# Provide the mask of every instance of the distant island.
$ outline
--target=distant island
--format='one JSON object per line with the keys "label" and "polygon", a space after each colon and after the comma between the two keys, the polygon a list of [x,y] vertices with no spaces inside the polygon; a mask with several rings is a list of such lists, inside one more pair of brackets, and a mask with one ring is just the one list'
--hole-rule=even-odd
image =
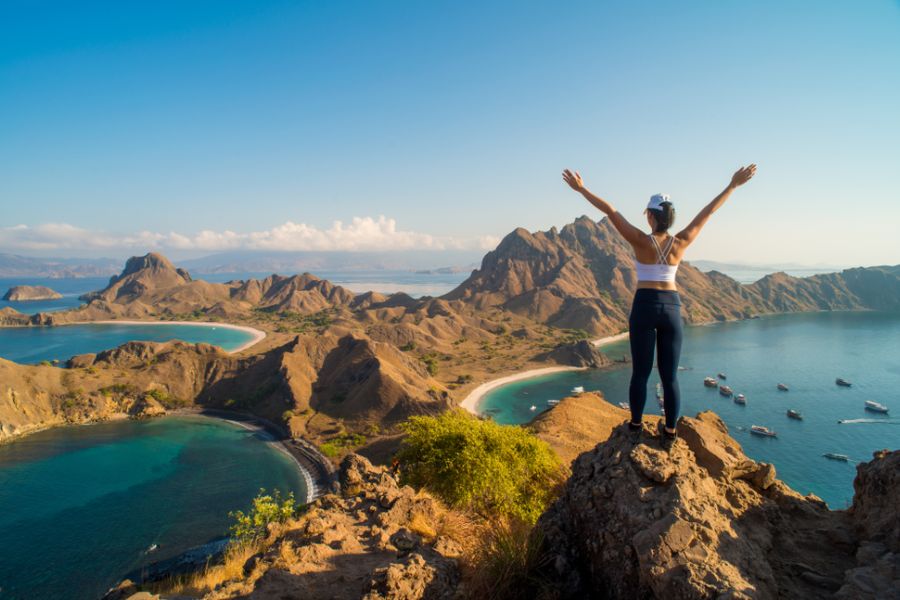
{"label": "distant island", "polygon": [[9,288],[2,299],[8,301],[45,300],[57,299],[62,298],[62,295],[50,288],[45,286],[37,286],[22,285]]}

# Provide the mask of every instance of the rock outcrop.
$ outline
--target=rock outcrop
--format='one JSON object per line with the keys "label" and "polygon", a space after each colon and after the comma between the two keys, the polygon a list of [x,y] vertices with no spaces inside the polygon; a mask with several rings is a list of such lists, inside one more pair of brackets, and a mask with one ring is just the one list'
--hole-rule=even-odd
{"label": "rock outcrop", "polygon": [[229,598],[266,599],[300,598],[330,600],[388,600],[449,599],[461,597],[459,588],[460,574],[457,562],[462,546],[450,526],[451,514],[436,500],[399,483],[384,467],[374,467],[362,456],[351,454],[344,458],[340,467],[341,495],[326,496],[314,502],[301,518],[287,527],[264,554],[246,567],[250,575],[244,580],[225,584],[203,597],[207,600],[221,600]]}
{"label": "rock outcrop", "polygon": [[37,286],[22,285],[10,287],[1,299],[8,301],[45,300],[62,298],[62,295],[50,288],[45,286]]}
{"label": "rock outcrop", "polygon": [[776,479],[774,466],[749,460],[716,415],[708,412],[680,421],[681,436],[667,452],[656,435],[645,430],[640,440],[632,441],[624,424],[616,428],[609,439],[576,459],[563,494],[539,521],[548,558],[545,576],[554,581],[562,598],[897,598],[900,587],[900,556],[897,552],[900,528],[900,452],[876,454],[874,461],[859,467],[854,504],[850,511],[832,511],[816,496],[801,496]]}

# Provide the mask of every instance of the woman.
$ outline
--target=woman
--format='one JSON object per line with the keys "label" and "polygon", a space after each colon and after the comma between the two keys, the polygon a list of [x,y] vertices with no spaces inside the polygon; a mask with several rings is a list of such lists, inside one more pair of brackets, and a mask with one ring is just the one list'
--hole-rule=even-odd
{"label": "woman", "polygon": [[647,234],[629,223],[611,204],[590,192],[585,186],[579,173],[566,170],[562,174],[565,182],[607,216],[616,229],[631,245],[635,254],[638,281],[629,321],[629,332],[633,370],[629,391],[630,416],[629,427],[636,436],[640,433],[647,392],[647,383],[652,370],[655,345],[658,356],[658,366],[664,394],[665,426],[660,422],[658,430],[665,444],[670,447],[677,435],[676,426],[680,405],[680,393],[677,381],[677,369],[682,341],[681,304],[675,282],[676,272],[687,248],[696,238],[712,214],[722,206],[734,190],[751,179],[756,171],[756,165],[752,164],[735,172],[728,186],[696,215],[688,226],[674,236],[668,233],[675,220],[675,210],[667,194],[659,194],[652,196],[645,212],[652,233]]}

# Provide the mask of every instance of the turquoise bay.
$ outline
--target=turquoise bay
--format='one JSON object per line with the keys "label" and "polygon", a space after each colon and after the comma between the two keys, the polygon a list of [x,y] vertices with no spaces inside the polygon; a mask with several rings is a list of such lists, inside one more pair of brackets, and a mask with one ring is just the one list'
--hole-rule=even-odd
{"label": "turquoise bay", "polygon": [[[127,421],[51,429],[0,447],[0,593],[0,597],[12,599],[50,598],[95,599],[129,572],[227,534],[230,511],[246,508],[261,487],[291,492],[301,500],[306,496],[305,484],[293,460],[269,444],[265,435],[218,419],[192,416],[140,421]],[[158,544],[158,551],[147,553],[150,544]]]}
{"label": "turquoise bay", "polygon": [[139,325],[91,323],[53,326],[49,327],[18,327],[0,328],[0,357],[19,363],[30,364],[55,360],[64,361],[77,354],[94,353],[115,347],[130,341],[165,341],[176,339],[192,343],[202,342],[219,346],[226,350],[232,350],[251,340],[252,336],[249,332],[224,326],[208,326],[185,324],[148,323]]}
{"label": "turquoise bay", "polygon": [[[832,508],[845,508],[853,497],[854,462],[869,460],[874,450],[900,447],[900,314],[869,312],[828,312],[774,316],[750,320],[686,328],[679,376],[683,415],[692,416],[701,410],[713,410],[722,417],[749,457],[775,464],[779,477],[802,494],[812,492],[826,500]],[[618,368],[562,373],[516,382],[495,390],[484,398],[478,409],[503,423],[525,423],[547,407],[547,400],[565,397],[575,385],[602,392],[611,403],[628,402],[629,365]],[[747,406],[740,406],[703,385],[703,378],[725,372],[729,386],[747,397]],[[764,425],[779,432],[776,440],[749,435],[750,425]],[[865,411],[865,400],[876,400],[892,409],[888,416]],[[627,340],[603,348],[612,358],[629,355]],[[646,413],[660,414],[653,392],[657,377],[651,376]],[[849,455],[853,463],[834,462],[821,456],[829,452]],[[786,412],[790,407],[803,413],[804,421],[788,420]],[[836,376],[853,381],[853,388],[843,388],[835,385]],[[777,391],[777,382],[787,383],[790,392]]]}

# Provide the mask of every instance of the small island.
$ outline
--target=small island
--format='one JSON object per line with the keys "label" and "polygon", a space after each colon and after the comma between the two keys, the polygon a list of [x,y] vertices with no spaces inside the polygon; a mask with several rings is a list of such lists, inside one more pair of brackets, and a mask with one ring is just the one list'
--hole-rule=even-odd
{"label": "small island", "polygon": [[37,286],[22,285],[10,287],[2,299],[6,301],[46,300],[49,300],[62,298],[62,295],[50,288],[45,286]]}

